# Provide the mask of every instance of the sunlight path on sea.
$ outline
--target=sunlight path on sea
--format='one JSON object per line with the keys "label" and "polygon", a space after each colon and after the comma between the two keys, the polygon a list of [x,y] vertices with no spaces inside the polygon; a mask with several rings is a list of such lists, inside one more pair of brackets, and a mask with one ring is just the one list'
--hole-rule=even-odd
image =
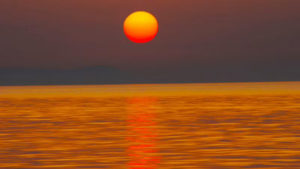
{"label": "sunlight path on sea", "polygon": [[155,112],[153,108],[157,103],[155,98],[141,97],[134,98],[130,98],[128,101],[129,105],[128,106],[128,120],[129,130],[128,139],[131,145],[128,149],[128,154],[130,158],[129,169],[157,169],[160,159],[158,152],[159,152],[158,147],[158,140],[156,131],[157,129],[155,120],[156,116]]}

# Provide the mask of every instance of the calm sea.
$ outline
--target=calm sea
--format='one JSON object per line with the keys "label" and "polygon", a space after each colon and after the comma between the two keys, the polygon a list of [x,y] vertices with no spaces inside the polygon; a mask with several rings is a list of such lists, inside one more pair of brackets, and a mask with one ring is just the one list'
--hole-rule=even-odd
{"label": "calm sea", "polygon": [[110,85],[88,86],[39,86],[17,87],[0,87],[0,169],[130,169],[277,169],[300,169],[300,82],[282,82],[280,83],[235,83],[213,84],[176,84],[154,85]]}

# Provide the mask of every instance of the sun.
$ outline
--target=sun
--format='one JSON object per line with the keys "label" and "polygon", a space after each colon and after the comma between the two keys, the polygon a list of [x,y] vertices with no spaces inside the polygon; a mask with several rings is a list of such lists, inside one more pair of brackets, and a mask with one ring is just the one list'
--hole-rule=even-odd
{"label": "sun", "polygon": [[158,22],[155,16],[148,12],[144,11],[138,11],[129,15],[124,22],[124,32],[127,37],[132,41],[136,43],[146,43],[154,39],[156,36],[158,32],[159,26]]}

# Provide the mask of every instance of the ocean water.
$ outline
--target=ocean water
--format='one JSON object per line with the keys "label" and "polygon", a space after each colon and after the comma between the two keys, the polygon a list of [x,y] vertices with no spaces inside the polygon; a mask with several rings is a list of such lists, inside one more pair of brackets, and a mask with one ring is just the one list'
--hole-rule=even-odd
{"label": "ocean water", "polygon": [[300,169],[300,82],[282,82],[280,83],[240,83],[206,84],[126,85],[74,86],[39,86],[17,87],[0,87],[0,169],[130,169],[277,169]]}

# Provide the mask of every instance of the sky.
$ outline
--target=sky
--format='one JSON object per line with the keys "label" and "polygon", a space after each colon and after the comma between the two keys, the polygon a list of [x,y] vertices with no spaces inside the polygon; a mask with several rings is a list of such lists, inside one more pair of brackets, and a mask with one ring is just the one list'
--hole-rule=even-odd
{"label": "sky", "polygon": [[[157,80],[186,81],[271,81],[300,80],[300,0],[294,0],[150,0],[25,0],[0,0],[0,68],[15,69],[23,68],[54,69],[69,69],[96,66],[109,66],[133,73],[146,78],[153,78]],[[131,12],[145,10],[152,13],[157,17],[160,29],[156,38],[148,44],[136,44],[129,41],[123,33],[123,21]]]}

